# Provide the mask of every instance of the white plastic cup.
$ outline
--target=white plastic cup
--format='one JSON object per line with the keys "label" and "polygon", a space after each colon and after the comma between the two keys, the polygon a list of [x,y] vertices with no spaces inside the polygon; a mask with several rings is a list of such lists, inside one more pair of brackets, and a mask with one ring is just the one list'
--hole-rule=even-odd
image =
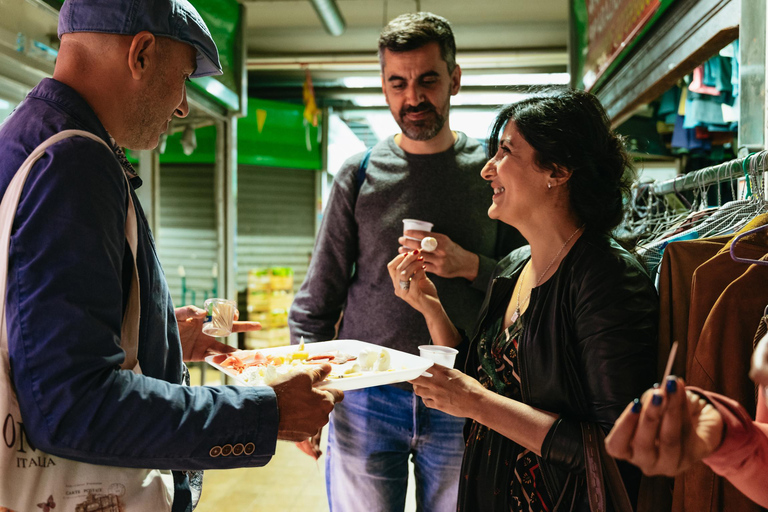
{"label": "white plastic cup", "polygon": [[404,227],[404,237],[417,241],[422,241],[418,238],[411,237],[405,234],[406,231],[411,230],[423,231],[430,232],[435,224],[425,221],[413,219],[404,219],[402,220]]}
{"label": "white plastic cup", "polygon": [[454,366],[456,357],[458,353],[458,350],[450,347],[437,345],[419,345],[420,356],[427,359],[431,360],[435,363],[448,368],[453,368]]}
{"label": "white plastic cup", "polygon": [[218,298],[211,298],[204,301],[204,308],[206,312],[206,317],[203,324],[202,331],[205,334],[214,337],[225,337],[231,335],[237,305],[235,301]]}

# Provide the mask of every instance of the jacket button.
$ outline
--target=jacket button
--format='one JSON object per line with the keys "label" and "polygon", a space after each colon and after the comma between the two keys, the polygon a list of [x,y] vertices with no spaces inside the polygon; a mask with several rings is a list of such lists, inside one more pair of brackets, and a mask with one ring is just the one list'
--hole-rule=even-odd
{"label": "jacket button", "polygon": [[250,455],[255,451],[255,447],[254,443],[250,442],[245,445],[244,450],[245,455]]}
{"label": "jacket button", "polygon": [[222,450],[222,446],[213,446],[209,452],[210,457],[217,457],[221,454]]}
{"label": "jacket button", "polygon": [[242,454],[244,450],[244,447],[242,443],[238,443],[234,445],[233,450],[233,455],[238,456]]}
{"label": "jacket button", "polygon": [[222,446],[221,453],[223,457],[229,456],[232,452],[232,445],[228,444]]}

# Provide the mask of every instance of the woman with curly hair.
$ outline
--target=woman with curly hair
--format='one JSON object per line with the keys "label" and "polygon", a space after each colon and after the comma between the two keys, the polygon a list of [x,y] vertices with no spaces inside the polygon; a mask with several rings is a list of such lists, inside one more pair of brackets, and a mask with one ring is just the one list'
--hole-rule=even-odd
{"label": "woman with curly hair", "polygon": [[[433,366],[427,375],[413,381],[415,391],[428,406],[469,420],[457,509],[461,511],[590,511],[586,486],[584,433],[595,427],[607,433],[628,402],[653,383],[656,368],[657,296],[651,281],[634,256],[614,240],[611,233],[623,218],[624,199],[632,179],[631,166],[621,138],[612,131],[604,110],[595,96],[582,91],[562,90],[529,98],[504,108],[497,117],[490,139],[490,159],[480,174],[494,190],[489,215],[517,228],[531,245],[515,250],[498,264],[473,336],[468,338],[449,321],[417,251],[397,255],[388,266],[396,294],[424,315],[434,344],[455,347],[465,354],[464,371]],[[632,465],[619,466],[631,502],[636,500],[640,474]]]}

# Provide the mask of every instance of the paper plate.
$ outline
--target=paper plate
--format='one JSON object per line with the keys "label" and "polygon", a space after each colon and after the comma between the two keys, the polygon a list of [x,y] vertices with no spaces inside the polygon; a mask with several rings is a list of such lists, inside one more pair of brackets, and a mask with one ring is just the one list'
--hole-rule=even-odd
{"label": "paper plate", "polygon": [[[434,363],[430,360],[408,353],[386,348],[391,358],[390,370],[382,372],[368,371],[364,372],[360,375],[333,379],[327,379],[317,384],[316,387],[330,387],[346,391],[396,383],[413,379],[419,376]],[[362,350],[382,350],[381,346],[357,340],[334,340],[325,342],[305,343],[305,350],[310,356],[321,353],[337,351],[357,357]],[[259,351],[262,355],[283,356],[298,351],[298,345],[291,345],[264,349],[237,351],[232,354],[244,357]],[[218,356],[207,356],[205,361],[243,385],[258,385],[246,381],[243,375],[231,369],[223,367],[213,361]],[[355,360],[339,365],[333,365],[333,373],[342,373],[359,361]]]}

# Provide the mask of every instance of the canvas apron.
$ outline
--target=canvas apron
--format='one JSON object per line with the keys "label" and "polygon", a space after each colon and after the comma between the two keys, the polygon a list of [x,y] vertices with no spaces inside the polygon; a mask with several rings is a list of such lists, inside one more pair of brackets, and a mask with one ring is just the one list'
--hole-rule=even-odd
{"label": "canvas apron", "polygon": [[[170,471],[102,466],[78,462],[51,455],[32,448],[26,436],[17,398],[11,381],[5,306],[10,238],[15,214],[26,178],[31,168],[48,147],[68,137],[81,136],[100,142],[113,151],[102,139],[88,132],[77,130],[65,130],[51,137],[32,152],[13,178],[0,204],[0,424],[3,442],[0,446],[0,511],[26,512],[36,510],[63,512],[99,511],[156,512],[170,511],[173,502],[174,482]],[[121,346],[127,355],[120,371],[141,372],[137,359],[140,304],[137,263],[137,223],[133,200],[129,194],[125,232],[133,257],[133,274],[129,299],[122,321]]]}

